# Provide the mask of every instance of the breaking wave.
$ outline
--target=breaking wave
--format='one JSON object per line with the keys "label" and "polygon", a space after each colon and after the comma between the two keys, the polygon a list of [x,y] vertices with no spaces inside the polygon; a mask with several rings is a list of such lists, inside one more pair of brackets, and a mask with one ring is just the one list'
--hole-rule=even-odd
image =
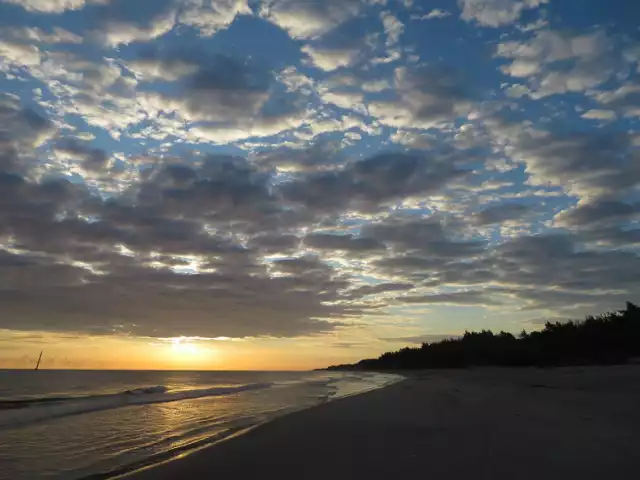
{"label": "breaking wave", "polygon": [[120,393],[80,396],[35,398],[0,401],[0,428],[22,426],[33,423],[66,416],[124,407],[132,405],[139,405],[170,402],[208,397],[232,395],[244,391],[265,389],[270,387],[273,383],[252,383],[243,385],[171,391],[168,387],[160,385],[126,390]]}

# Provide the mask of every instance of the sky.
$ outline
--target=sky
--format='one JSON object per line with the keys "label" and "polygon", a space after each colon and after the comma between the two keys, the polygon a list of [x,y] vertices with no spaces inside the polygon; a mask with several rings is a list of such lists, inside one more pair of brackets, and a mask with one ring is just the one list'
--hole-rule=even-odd
{"label": "sky", "polygon": [[547,320],[562,321],[619,308],[640,297],[640,79],[640,3],[621,0],[0,0],[0,368],[30,368],[44,348],[42,368],[239,369],[304,369],[354,361],[406,346],[487,328],[512,332],[540,329]]}

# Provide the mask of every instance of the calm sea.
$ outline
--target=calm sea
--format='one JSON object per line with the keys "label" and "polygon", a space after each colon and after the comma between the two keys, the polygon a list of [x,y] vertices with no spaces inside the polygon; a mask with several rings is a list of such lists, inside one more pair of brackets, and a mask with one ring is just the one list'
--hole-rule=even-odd
{"label": "calm sea", "polygon": [[0,479],[14,480],[43,478],[66,479],[93,478],[108,478],[148,465],[160,462],[215,442],[248,428],[293,411],[306,408],[338,398],[382,387],[401,378],[395,375],[353,372],[180,372],[120,371],[30,371],[0,370]]}

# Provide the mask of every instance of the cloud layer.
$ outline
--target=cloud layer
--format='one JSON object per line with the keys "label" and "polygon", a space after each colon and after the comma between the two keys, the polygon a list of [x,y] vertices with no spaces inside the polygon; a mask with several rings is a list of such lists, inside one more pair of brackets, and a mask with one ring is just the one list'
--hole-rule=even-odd
{"label": "cloud layer", "polygon": [[[435,9],[430,3],[369,0],[312,1],[174,0],[127,2],[118,0],[0,1],[0,210],[0,329],[152,337],[284,337],[368,333],[378,338],[417,339],[429,334],[459,334],[459,325],[448,326],[446,314],[464,311],[481,328],[483,319],[569,317],[616,307],[640,294],[640,229],[639,44],[612,11],[608,24],[588,10],[578,23],[570,6],[543,0],[457,0]],[[500,324],[506,331],[522,329],[518,322]],[[398,319],[390,331],[383,318]]]}

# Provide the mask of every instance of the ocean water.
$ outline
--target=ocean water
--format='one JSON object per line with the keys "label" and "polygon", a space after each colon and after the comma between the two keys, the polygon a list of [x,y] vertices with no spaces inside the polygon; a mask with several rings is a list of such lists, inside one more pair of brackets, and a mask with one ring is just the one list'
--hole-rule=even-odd
{"label": "ocean water", "polygon": [[89,371],[30,371],[0,370],[0,480],[109,478],[187,453],[288,413],[346,396],[382,387],[401,379],[398,375],[357,372],[207,372]]}

